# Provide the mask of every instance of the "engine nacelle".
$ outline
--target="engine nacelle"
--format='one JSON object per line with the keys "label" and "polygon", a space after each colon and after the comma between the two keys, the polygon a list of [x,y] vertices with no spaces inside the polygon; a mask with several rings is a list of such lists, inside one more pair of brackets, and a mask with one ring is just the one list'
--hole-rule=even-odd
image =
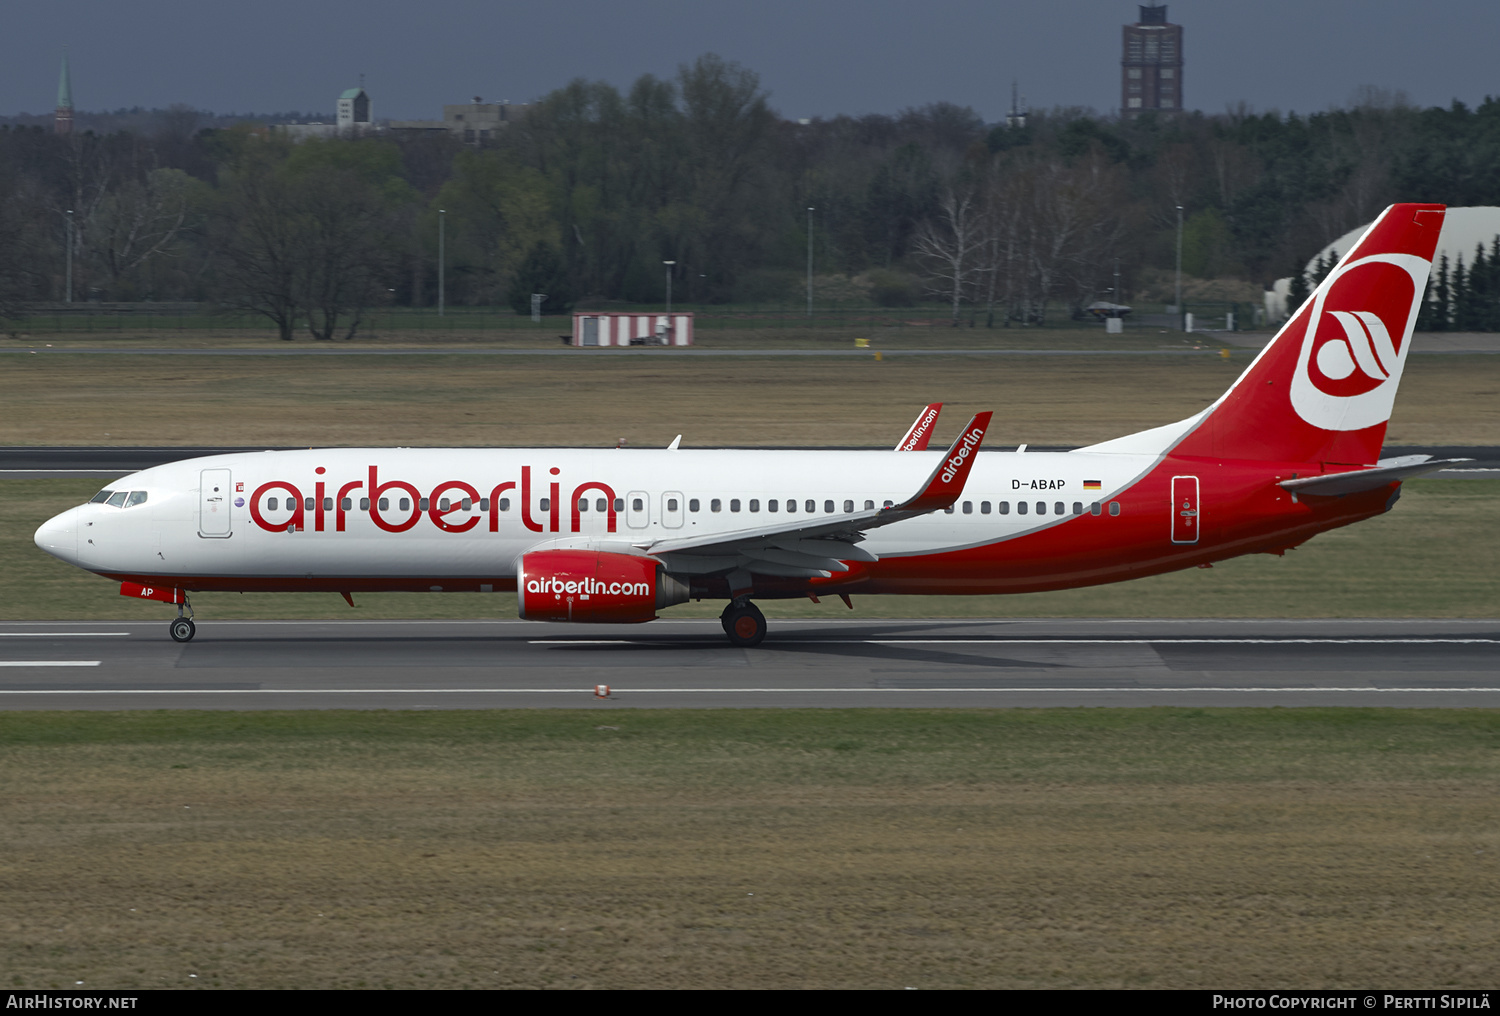
{"label": "engine nacelle", "polygon": [[689,586],[662,571],[660,563],[650,558],[615,553],[560,549],[537,551],[523,555],[518,565],[517,578],[519,613],[524,620],[607,623],[637,623],[655,619],[657,609],[688,601]]}

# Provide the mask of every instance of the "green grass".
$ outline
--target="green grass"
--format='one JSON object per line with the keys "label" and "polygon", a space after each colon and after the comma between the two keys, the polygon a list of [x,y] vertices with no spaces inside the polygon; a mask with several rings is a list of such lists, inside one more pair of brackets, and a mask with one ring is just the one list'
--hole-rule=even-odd
{"label": "green grass", "polygon": [[[155,769],[289,773],[354,768],[376,781],[379,773],[437,764],[481,782],[500,777],[576,790],[729,786],[756,791],[801,785],[922,786],[936,781],[978,784],[999,782],[1172,785],[1295,781],[1313,783],[1500,780],[1500,710],[1272,709],[1151,708],[1014,710],[631,710],[628,714],[540,710],[211,712],[207,711],[0,712],[0,759],[52,756],[76,766],[84,756],[111,757]],[[0,790],[21,790],[0,771]]]}
{"label": "green grass", "polygon": [[[878,617],[1500,617],[1500,539],[1496,538],[1500,480],[1418,480],[1407,483],[1400,503],[1386,515],[1322,535],[1283,557],[1252,555],[1197,569],[1105,586],[1017,596],[944,597],[856,595],[853,614],[833,596],[816,605],[804,600],[763,602],[769,617],[827,619]],[[44,519],[89,497],[99,485],[89,480],[0,480],[0,567],[8,579],[0,588],[0,617],[15,619],[165,619],[173,608],[119,597],[115,585],[48,556],[35,547],[31,535]],[[428,619],[515,618],[513,594],[361,594],[353,611],[335,594],[264,594],[202,593],[192,597],[199,618]],[[707,601],[668,609],[666,617],[716,617],[723,604]]]}

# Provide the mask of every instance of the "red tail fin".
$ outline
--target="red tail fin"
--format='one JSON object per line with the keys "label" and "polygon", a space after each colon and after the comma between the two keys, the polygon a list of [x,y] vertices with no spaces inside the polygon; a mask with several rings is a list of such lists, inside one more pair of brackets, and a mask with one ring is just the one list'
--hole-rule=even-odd
{"label": "red tail fin", "polygon": [[1388,207],[1225,395],[1206,414],[1197,427],[1176,446],[1177,454],[1280,461],[1373,464],[1378,459],[1445,213],[1444,205],[1401,204]]}

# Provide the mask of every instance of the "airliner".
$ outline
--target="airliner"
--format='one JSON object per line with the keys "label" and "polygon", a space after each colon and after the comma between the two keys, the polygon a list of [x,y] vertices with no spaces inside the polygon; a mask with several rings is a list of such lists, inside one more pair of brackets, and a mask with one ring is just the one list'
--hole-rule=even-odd
{"label": "airliner", "polygon": [[1384,513],[1396,503],[1403,480],[1456,462],[1420,456],[1378,459],[1444,217],[1443,205],[1398,204],[1386,210],[1222,397],[1186,420],[1064,453],[980,451],[992,414],[974,415],[944,452],[926,450],[942,404],[927,405],[895,450],[689,450],[675,440],[668,449],[337,448],[228,454],[178,461],[131,474],[40,526],[34,540],[46,553],[119,583],[121,594],[177,606],[169,635],[184,643],[196,633],[189,596],[195,591],[320,591],[344,595],[374,591],[516,591],[521,618],[560,622],[645,623],[669,606],[704,598],[727,601],[720,620],[731,645],[753,648],[767,636],[760,600],[873,595],[1020,593],[1101,584],[1195,567],[1250,553],[1282,554],[1317,534]]}

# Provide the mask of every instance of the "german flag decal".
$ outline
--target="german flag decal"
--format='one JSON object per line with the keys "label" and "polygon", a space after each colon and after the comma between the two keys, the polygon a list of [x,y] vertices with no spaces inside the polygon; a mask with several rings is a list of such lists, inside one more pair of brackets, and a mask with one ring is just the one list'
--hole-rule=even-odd
{"label": "german flag decal", "polygon": [[1097,480],[1083,480],[1083,488],[1086,490],[1101,490],[1101,481]]}

